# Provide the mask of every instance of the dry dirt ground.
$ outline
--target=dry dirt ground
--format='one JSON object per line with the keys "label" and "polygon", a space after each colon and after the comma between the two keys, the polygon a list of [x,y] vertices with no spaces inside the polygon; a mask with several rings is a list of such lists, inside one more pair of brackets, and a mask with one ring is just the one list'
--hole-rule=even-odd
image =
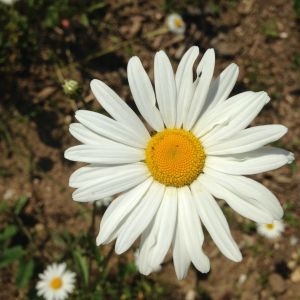
{"label": "dry dirt ground", "polygon": [[[290,129],[278,145],[295,152],[295,164],[255,177],[273,191],[287,210],[286,230],[282,238],[274,243],[256,236],[255,231],[245,229],[250,223],[235,214],[229,212],[229,220],[233,234],[243,252],[244,258],[241,263],[233,263],[221,255],[208,236],[204,248],[211,260],[212,269],[208,275],[200,274],[191,269],[186,280],[177,282],[171,261],[166,261],[161,272],[150,276],[173,291],[166,299],[210,299],[217,300],[238,299],[247,300],[266,299],[295,300],[300,299],[300,241],[295,244],[291,243],[292,236],[300,238],[299,218],[300,214],[299,197],[300,192],[299,183],[300,111],[300,89],[299,82],[300,53],[299,22],[296,18],[292,1],[279,0],[265,1],[246,0],[242,1],[222,1],[216,6],[212,5],[180,4],[175,5],[182,13],[187,25],[186,34],[158,33],[164,26],[165,13],[162,8],[163,1],[152,1],[109,1],[102,17],[103,33],[98,38],[98,44],[91,45],[102,52],[81,66],[76,65],[76,58],[82,59],[82,48],[73,56],[75,64],[66,61],[60,70],[64,77],[78,80],[83,86],[83,101],[73,101],[64,95],[60,86],[55,66],[47,64],[32,65],[27,71],[2,79],[0,113],[10,140],[0,140],[0,166],[1,170],[0,187],[0,197],[13,202],[21,196],[29,197],[26,214],[38,238],[45,227],[57,231],[65,229],[72,232],[86,229],[89,223],[89,215],[82,212],[82,205],[72,201],[68,181],[69,175],[80,165],[63,160],[63,150],[77,143],[68,133],[68,125],[73,121],[76,108],[100,109],[89,89],[89,79],[99,78],[109,85],[129,103],[131,99],[126,77],[126,64],[130,56],[138,54],[148,72],[153,74],[153,56],[158,49],[165,49],[175,68],[184,51],[192,45],[198,45],[203,53],[206,48],[214,47],[216,51],[216,75],[232,61],[240,66],[240,74],[234,93],[247,90],[266,90],[272,99],[253,124],[282,123]],[[9,276],[0,275],[0,299],[16,299],[17,295]],[[65,40],[74,38],[79,47],[85,47],[78,38],[75,30],[64,35]],[[193,295],[193,288],[197,288],[197,294]],[[11,291],[14,296],[9,296],[7,291]]]}

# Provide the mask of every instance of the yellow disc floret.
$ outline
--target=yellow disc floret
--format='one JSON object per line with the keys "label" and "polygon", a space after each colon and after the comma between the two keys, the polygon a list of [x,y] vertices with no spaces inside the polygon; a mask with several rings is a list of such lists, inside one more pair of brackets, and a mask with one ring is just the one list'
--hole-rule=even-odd
{"label": "yellow disc floret", "polygon": [[270,223],[271,224],[266,224],[267,229],[272,230],[274,228],[274,224]]}
{"label": "yellow disc floret", "polygon": [[182,19],[180,18],[176,18],[175,20],[175,24],[176,28],[181,28],[184,24]]}
{"label": "yellow disc floret", "polygon": [[146,151],[146,164],[154,179],[167,186],[181,187],[192,183],[199,175],[203,169],[205,161],[205,153],[203,147],[198,139],[191,132],[181,129],[165,129],[165,130],[154,135],[147,144]]}
{"label": "yellow disc floret", "polygon": [[50,283],[51,287],[51,288],[56,290],[61,288],[62,287],[62,283],[63,283],[61,278],[59,277],[54,277],[51,281]]}

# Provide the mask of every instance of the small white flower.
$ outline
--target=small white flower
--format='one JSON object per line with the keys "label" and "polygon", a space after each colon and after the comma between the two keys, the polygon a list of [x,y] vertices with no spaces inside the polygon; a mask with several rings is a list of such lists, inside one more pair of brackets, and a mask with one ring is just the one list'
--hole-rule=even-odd
{"label": "small white flower", "polygon": [[0,0],[1,3],[8,5],[13,5],[14,3],[18,1],[19,0]]}
{"label": "small white flower", "polygon": [[46,270],[42,273],[38,275],[40,279],[37,283],[36,287],[38,295],[43,297],[47,300],[62,300],[67,299],[68,295],[72,292],[74,288],[75,278],[75,273],[66,270],[66,264],[64,263],[58,264],[54,263],[46,268]]}
{"label": "small white flower", "polygon": [[176,13],[175,13],[168,15],[167,20],[167,25],[170,31],[177,34],[182,34],[185,32],[186,26],[184,21],[180,15]]}
{"label": "small white flower", "polygon": [[266,145],[281,138],[287,131],[286,127],[278,124],[248,127],[270,98],[265,92],[246,92],[229,97],[238,76],[238,67],[234,64],[229,65],[217,78],[213,78],[215,54],[213,49],[207,50],[196,68],[196,77],[193,73],[193,66],[199,55],[199,47],[191,47],[183,56],[175,74],[170,61],[164,51],[157,52],[154,61],[154,88],[138,57],[131,58],[127,68],[129,85],[136,105],[147,126],[121,98],[102,81],[92,80],[91,87],[94,95],[111,117],[86,110],[78,110],[75,116],[79,123],[70,124],[70,133],[83,144],[65,150],[65,158],[90,164],[77,170],[71,175],[69,185],[77,189],[73,194],[73,199],[80,202],[95,201],[104,197],[118,195],[108,207],[101,221],[99,234],[96,241],[98,245],[105,244],[116,239],[115,253],[122,254],[140,237],[138,270],[145,275],[162,263],[171,247],[177,278],[185,278],[191,261],[200,272],[208,272],[210,268],[209,260],[202,248],[204,240],[203,224],[223,254],[235,262],[242,260],[241,253],[231,234],[225,217],[215,198],[223,199],[238,213],[258,223],[270,223],[282,217],[283,211],[277,198],[261,184],[245,176],[273,170],[293,161],[294,155],[286,150]]}
{"label": "small white flower", "polygon": [[262,224],[261,223],[257,224],[257,232],[261,235],[269,239],[274,239],[279,238],[284,230],[284,222],[283,224],[282,220],[274,220],[272,223]]}

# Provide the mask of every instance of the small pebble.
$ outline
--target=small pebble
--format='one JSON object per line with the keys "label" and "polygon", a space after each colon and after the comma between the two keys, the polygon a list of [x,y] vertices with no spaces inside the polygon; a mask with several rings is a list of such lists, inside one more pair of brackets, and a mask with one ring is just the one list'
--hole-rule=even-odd
{"label": "small pebble", "polygon": [[195,300],[196,298],[196,292],[194,290],[190,290],[186,293],[185,300]]}
{"label": "small pebble", "polygon": [[290,239],[290,244],[291,246],[295,246],[298,242],[298,238],[294,236],[291,236]]}
{"label": "small pebble", "polygon": [[238,280],[238,285],[242,285],[246,280],[247,279],[247,275],[245,274],[241,274]]}
{"label": "small pebble", "polygon": [[269,277],[269,283],[271,287],[274,292],[281,293],[285,291],[286,289],[286,285],[284,279],[279,275],[275,273],[272,273]]}
{"label": "small pebble", "polygon": [[298,267],[291,275],[291,281],[295,283],[296,283],[300,282],[300,267]]}
{"label": "small pebble", "polygon": [[11,189],[10,189],[6,190],[6,191],[3,196],[3,200],[7,200],[12,199],[15,194],[15,190]]}

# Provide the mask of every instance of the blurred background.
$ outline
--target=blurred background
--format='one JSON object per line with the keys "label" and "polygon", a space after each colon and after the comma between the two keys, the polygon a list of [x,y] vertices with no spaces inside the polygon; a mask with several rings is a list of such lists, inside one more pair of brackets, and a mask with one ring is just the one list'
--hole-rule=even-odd
{"label": "blurred background", "polygon": [[[52,262],[65,262],[77,275],[75,289],[69,299],[192,299],[219,300],[239,299],[246,300],[267,299],[300,300],[300,225],[299,185],[300,111],[300,0],[282,0],[259,1],[251,0],[193,0],[179,1],[167,0],[137,1],[21,0],[17,1],[1,0],[0,6],[0,299],[42,299],[37,296],[35,287],[40,273]],[[202,55],[208,47],[216,50],[216,75],[233,61],[240,66],[240,74],[233,94],[248,90],[269,92],[271,100],[253,124],[284,124],[290,131],[275,145],[293,151],[296,158],[294,164],[254,177],[275,193],[285,209],[284,221],[285,231],[274,241],[258,235],[255,224],[239,216],[225,206],[223,208],[235,238],[244,256],[242,263],[234,263],[222,256],[207,234],[204,249],[211,260],[211,271],[204,275],[191,268],[185,281],[177,281],[171,260],[167,258],[160,271],[146,277],[138,274],[134,261],[134,249],[118,257],[113,252],[114,244],[99,248],[95,244],[100,218],[106,206],[74,203],[71,197],[72,190],[68,186],[69,175],[80,165],[63,159],[63,150],[77,143],[68,132],[69,123],[74,122],[74,113],[78,108],[104,112],[91,93],[89,83],[94,77],[104,81],[132,106],[132,100],[127,82],[126,67],[128,59],[134,55],[139,56],[148,72],[153,79],[153,58],[156,51],[165,49],[175,69],[184,52],[192,45],[198,46]],[[171,13],[180,14],[173,25],[166,22]]]}

